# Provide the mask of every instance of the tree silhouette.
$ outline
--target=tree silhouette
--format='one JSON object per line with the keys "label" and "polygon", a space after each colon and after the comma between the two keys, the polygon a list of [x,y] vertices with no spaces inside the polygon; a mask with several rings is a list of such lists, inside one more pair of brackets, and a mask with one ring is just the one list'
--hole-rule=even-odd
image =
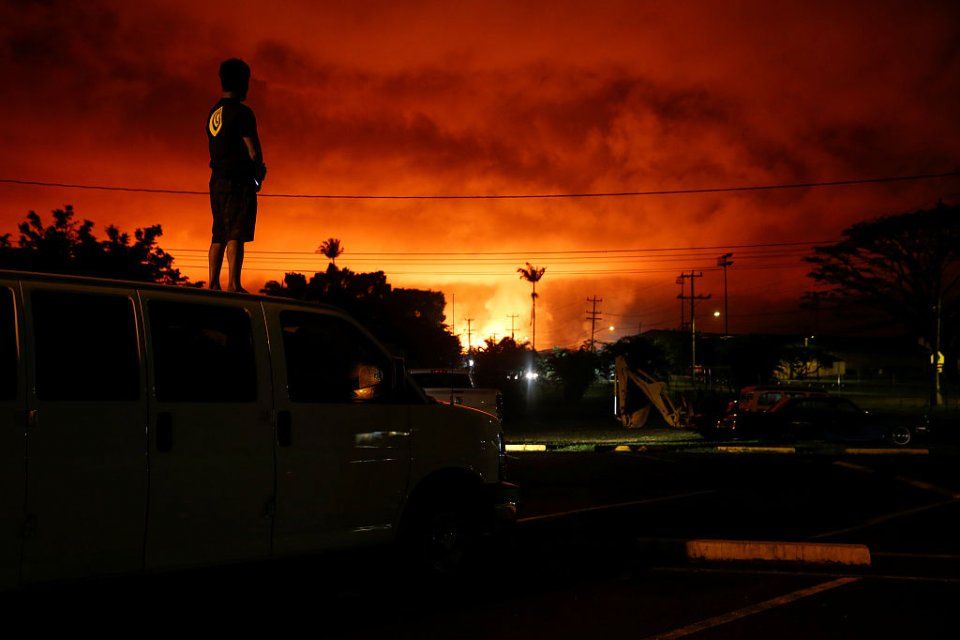
{"label": "tree silhouette", "polygon": [[343,254],[344,248],[341,243],[340,239],[331,237],[323,241],[317,251],[329,259],[334,266],[336,258]]}
{"label": "tree silhouette", "polygon": [[548,372],[560,385],[564,401],[568,403],[574,403],[580,400],[590,386],[595,382],[601,363],[601,358],[588,347],[583,346],[577,350],[555,348],[547,355],[545,364]]}
{"label": "tree silhouette", "polygon": [[668,375],[670,368],[667,355],[661,345],[650,338],[640,334],[624,337],[613,343],[604,345],[599,355],[602,367],[608,372],[612,372],[616,358],[621,355],[626,359],[627,365],[632,369],[640,369],[655,377],[660,377]]}
{"label": "tree silhouette", "polygon": [[527,394],[531,388],[528,380],[523,376],[527,372],[536,369],[528,343],[516,341],[507,335],[498,341],[488,337],[482,346],[474,348],[469,354],[475,361],[474,378],[478,386],[498,389],[502,392],[504,405],[503,412],[507,422],[525,414]]}
{"label": "tree silhouette", "polygon": [[277,281],[268,281],[262,290],[264,294],[332,305],[343,309],[364,325],[376,336],[400,355],[404,355],[411,366],[432,367],[454,366],[459,362],[461,349],[460,340],[445,330],[445,300],[442,292],[417,289],[394,288],[389,284],[383,271],[359,273],[330,264],[326,271],[318,272],[308,279],[303,273],[286,273],[283,284]]}
{"label": "tree silhouette", "polygon": [[532,291],[531,295],[532,305],[531,317],[532,333],[531,348],[536,353],[536,303],[538,296],[536,289],[536,284],[544,275],[546,268],[542,267],[538,268],[527,262],[525,267],[518,268],[517,271],[522,279],[532,284]]}
{"label": "tree silhouette", "polygon": [[174,257],[159,247],[158,239],[162,234],[161,225],[155,225],[136,229],[131,243],[131,236],[112,225],[106,228],[106,240],[99,240],[93,233],[94,223],[88,219],[77,223],[73,207],[69,205],[52,212],[53,223],[47,226],[36,212],[30,210],[25,221],[18,225],[20,235],[15,245],[11,240],[11,234],[0,235],[0,264],[3,268],[39,272],[60,273],[180,285],[189,285],[189,279],[173,266]]}
{"label": "tree silhouette", "polygon": [[[815,248],[814,255],[805,259],[814,266],[809,276],[828,288],[817,299],[847,314],[872,312],[900,324],[921,340],[933,356],[955,340],[958,315],[958,284],[960,280],[960,208],[940,203],[932,209],[883,217],[854,225],[844,230],[842,240],[836,244]],[[930,402],[933,407],[940,403],[938,368],[933,357],[930,363]]]}

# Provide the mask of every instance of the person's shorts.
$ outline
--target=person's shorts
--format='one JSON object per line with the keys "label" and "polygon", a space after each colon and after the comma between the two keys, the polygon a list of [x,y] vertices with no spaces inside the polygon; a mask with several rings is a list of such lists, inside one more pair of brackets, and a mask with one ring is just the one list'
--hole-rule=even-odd
{"label": "person's shorts", "polygon": [[225,243],[229,241],[251,242],[254,238],[257,208],[257,197],[254,185],[243,181],[221,178],[213,178],[210,182],[210,197],[213,220],[212,229],[212,243]]}

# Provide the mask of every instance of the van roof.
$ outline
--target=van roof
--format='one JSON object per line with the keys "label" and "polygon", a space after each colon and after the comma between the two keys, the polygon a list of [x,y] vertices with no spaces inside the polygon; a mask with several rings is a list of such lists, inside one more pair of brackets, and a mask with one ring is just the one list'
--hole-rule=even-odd
{"label": "van roof", "polygon": [[93,286],[133,288],[169,292],[173,291],[188,296],[204,297],[216,299],[233,299],[248,300],[253,299],[258,301],[288,304],[315,309],[317,308],[345,313],[342,309],[330,305],[259,294],[218,291],[203,288],[160,284],[149,282],[47,273],[30,272],[0,269],[0,277],[35,282],[47,282]]}

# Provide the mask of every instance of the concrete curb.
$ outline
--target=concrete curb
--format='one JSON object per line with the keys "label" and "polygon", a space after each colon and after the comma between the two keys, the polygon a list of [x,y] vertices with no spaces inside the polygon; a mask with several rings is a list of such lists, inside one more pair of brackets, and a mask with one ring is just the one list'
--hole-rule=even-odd
{"label": "concrete curb", "polygon": [[857,566],[871,566],[871,555],[867,546],[856,544],[762,541],[726,540],[701,540],[686,540],[686,555],[689,560],[711,562],[768,562],[802,564],[837,564]]}
{"label": "concrete curb", "polygon": [[661,451],[688,451],[695,454],[770,455],[850,456],[861,456],[932,455],[928,448],[843,448],[839,447],[811,448],[791,446],[741,445],[706,445],[699,443],[669,444],[665,445],[657,444],[609,443],[603,444],[568,442],[544,442],[540,443],[515,443],[506,445],[506,451],[511,453],[534,452],[577,453],[589,452],[602,453],[631,453]]}
{"label": "concrete curb", "polygon": [[782,446],[725,446],[721,445],[714,448],[716,453],[745,454],[797,454],[796,447]]}
{"label": "concrete curb", "polygon": [[548,450],[548,444],[506,444],[504,448],[506,452],[543,452]]}
{"label": "concrete curb", "polygon": [[640,555],[656,563],[681,563],[686,562],[709,563],[766,563],[804,565],[840,565],[862,567],[870,567],[872,562],[870,550],[864,545],[815,542],[734,540],[726,539],[641,539],[636,542]]}

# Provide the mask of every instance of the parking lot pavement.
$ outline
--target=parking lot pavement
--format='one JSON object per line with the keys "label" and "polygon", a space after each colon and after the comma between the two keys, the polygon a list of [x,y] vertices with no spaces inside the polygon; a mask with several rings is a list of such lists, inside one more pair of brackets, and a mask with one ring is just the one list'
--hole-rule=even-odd
{"label": "parking lot pavement", "polygon": [[[932,457],[923,460],[857,459],[855,468],[827,458],[767,456],[707,456],[674,454],[529,454],[510,461],[509,474],[524,487],[523,519],[512,542],[496,549],[480,571],[457,583],[438,586],[415,582],[397,569],[389,553],[375,550],[215,570],[176,573],[94,585],[70,585],[24,592],[4,601],[40,625],[109,626],[118,611],[148,623],[151,629],[213,631],[307,628],[324,637],[375,638],[506,638],[659,637],[726,638],[889,637],[892,632],[912,638],[943,637],[960,591],[960,503],[908,480],[916,480],[949,491],[960,490],[960,479],[950,472],[951,460]],[[643,553],[641,541],[701,538],[804,541],[840,529],[826,541],[866,543],[874,553],[871,567],[852,567],[689,562],[682,558]]]}
{"label": "parking lot pavement", "polygon": [[[685,636],[676,632],[688,630],[697,622],[655,633],[652,637],[666,638],[689,637],[701,640],[725,638],[780,638],[786,640],[816,638],[950,638],[957,630],[951,611],[960,592],[960,585],[949,583],[906,581],[848,577],[849,581],[807,597],[776,603],[772,607],[757,611],[749,611],[750,605],[744,607],[746,615],[720,620],[705,620],[713,623]],[[835,585],[835,578],[824,578],[815,585]]]}

